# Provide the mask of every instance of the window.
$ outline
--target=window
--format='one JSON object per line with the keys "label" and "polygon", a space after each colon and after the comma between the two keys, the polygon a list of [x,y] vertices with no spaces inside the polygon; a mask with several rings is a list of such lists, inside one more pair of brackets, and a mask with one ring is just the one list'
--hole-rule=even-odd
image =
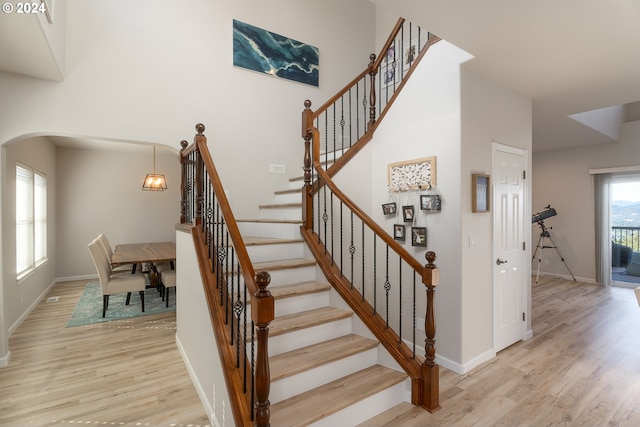
{"label": "window", "polygon": [[47,225],[46,182],[44,175],[35,172],[27,166],[17,164],[16,169],[16,266],[18,279],[22,278],[38,266],[46,261]]}

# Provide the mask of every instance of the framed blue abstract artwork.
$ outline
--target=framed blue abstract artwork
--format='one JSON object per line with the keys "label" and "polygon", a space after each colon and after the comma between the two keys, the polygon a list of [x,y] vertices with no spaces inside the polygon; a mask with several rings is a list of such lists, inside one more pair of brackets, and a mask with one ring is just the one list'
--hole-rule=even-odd
{"label": "framed blue abstract artwork", "polygon": [[233,65],[239,67],[298,82],[319,87],[319,50],[315,47],[239,21],[233,19]]}

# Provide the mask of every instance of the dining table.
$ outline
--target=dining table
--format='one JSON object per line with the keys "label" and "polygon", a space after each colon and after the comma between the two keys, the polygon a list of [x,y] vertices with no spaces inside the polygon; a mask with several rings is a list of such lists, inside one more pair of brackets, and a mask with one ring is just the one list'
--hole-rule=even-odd
{"label": "dining table", "polygon": [[150,274],[151,283],[152,287],[157,285],[157,276],[155,268],[158,264],[168,262],[172,270],[176,267],[174,265],[176,257],[176,246],[174,242],[149,242],[147,243],[136,243],[120,244],[116,245],[111,258],[111,265],[115,266],[132,264],[132,274],[135,274],[139,263],[142,267],[147,266]]}

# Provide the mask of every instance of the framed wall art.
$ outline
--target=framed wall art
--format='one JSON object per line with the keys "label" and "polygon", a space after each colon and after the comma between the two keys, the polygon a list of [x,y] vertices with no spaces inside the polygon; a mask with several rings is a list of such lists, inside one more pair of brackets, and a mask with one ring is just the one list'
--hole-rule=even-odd
{"label": "framed wall art", "polygon": [[319,83],[319,49],[311,45],[294,40],[234,19],[233,24],[233,65],[239,67],[290,80],[318,87]]}
{"label": "framed wall art", "polygon": [[394,202],[390,202],[392,203],[388,203],[382,204],[383,215],[392,215],[396,214],[396,203]]}
{"label": "framed wall art", "polygon": [[490,175],[486,174],[472,174],[472,212],[477,213],[490,212]]}
{"label": "framed wall art", "polygon": [[393,236],[395,240],[401,241],[405,241],[405,225],[403,224],[394,224],[394,229]]}
{"label": "framed wall art", "polygon": [[403,219],[404,222],[413,222],[415,217],[414,206],[412,205],[407,205],[409,206],[404,206],[402,207]]}
{"label": "framed wall art", "polygon": [[420,209],[427,211],[441,211],[441,200],[439,195],[435,194],[420,195]]}
{"label": "framed wall art", "polygon": [[402,191],[424,189],[430,188],[436,186],[436,157],[433,156],[412,160],[388,164],[388,186],[391,191]]}
{"label": "framed wall art", "polygon": [[427,232],[426,227],[411,227],[412,241],[412,246],[423,247],[427,247]]}

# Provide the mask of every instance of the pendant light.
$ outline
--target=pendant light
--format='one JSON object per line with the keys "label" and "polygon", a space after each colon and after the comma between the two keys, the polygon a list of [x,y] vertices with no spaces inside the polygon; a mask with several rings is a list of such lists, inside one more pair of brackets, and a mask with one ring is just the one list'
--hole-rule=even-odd
{"label": "pendant light", "polygon": [[167,189],[166,180],[164,174],[156,174],[156,148],[154,144],[153,149],[153,173],[147,174],[142,187],[143,191],[163,191]]}

